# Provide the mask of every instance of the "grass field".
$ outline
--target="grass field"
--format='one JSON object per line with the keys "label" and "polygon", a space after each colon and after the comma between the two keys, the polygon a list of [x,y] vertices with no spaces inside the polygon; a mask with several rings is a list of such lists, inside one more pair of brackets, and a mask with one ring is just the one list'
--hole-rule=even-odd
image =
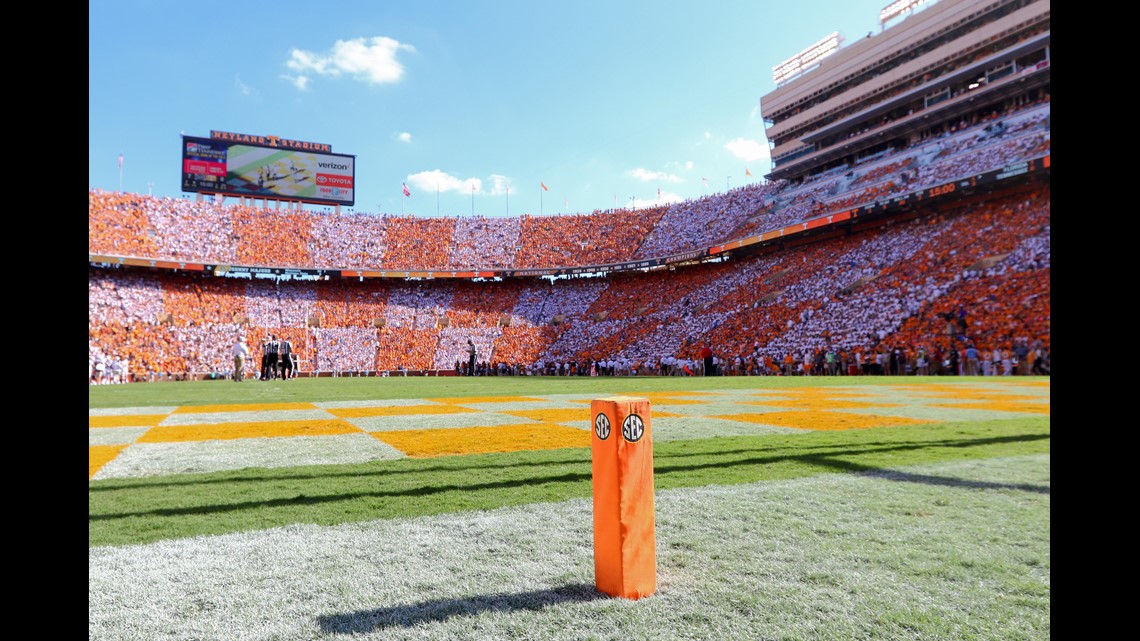
{"label": "grass field", "polygon": [[[89,399],[89,626],[91,639],[1049,639],[1050,379],[1046,378],[507,378],[351,378],[239,383],[216,381],[90,387]],[[621,392],[651,399],[657,534],[658,593],[639,601],[609,598],[594,589],[589,401]]]}

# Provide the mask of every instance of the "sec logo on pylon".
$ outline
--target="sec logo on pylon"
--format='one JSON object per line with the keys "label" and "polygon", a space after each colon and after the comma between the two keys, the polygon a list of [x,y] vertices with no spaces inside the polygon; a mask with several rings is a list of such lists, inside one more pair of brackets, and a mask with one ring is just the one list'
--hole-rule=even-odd
{"label": "sec logo on pylon", "polygon": [[594,422],[595,432],[600,440],[606,440],[611,432],[611,426],[608,417],[603,413],[599,413],[596,417]]}
{"label": "sec logo on pylon", "polygon": [[623,421],[622,428],[622,433],[624,438],[630,442],[636,442],[644,435],[644,424],[642,419],[636,414],[631,414]]}

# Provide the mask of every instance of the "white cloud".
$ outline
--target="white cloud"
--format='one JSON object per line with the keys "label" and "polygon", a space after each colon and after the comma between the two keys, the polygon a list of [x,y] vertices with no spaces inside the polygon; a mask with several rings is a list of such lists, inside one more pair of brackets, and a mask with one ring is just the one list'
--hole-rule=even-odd
{"label": "white cloud", "polygon": [[510,182],[507,176],[492,174],[490,177],[491,187],[488,194],[493,196],[504,195]]}
{"label": "white cloud", "polygon": [[407,143],[411,143],[412,135],[408,132],[400,132],[394,135],[395,139],[401,142]]}
{"label": "white cloud", "polygon": [[463,194],[472,194],[472,186],[476,195],[482,192],[482,180],[477,178],[462,179],[438,170],[425,171],[409,175],[406,182],[424,192],[432,192],[438,189],[441,193],[452,191]]}
{"label": "white cloud", "polygon": [[[344,74],[370,84],[381,84],[398,82],[404,73],[404,68],[396,58],[398,51],[416,52],[415,47],[387,37],[374,37],[368,39],[338,40],[327,54],[320,54],[298,49],[291,50],[286,66],[293,71],[303,74],[338,76]],[[302,75],[293,83],[302,89],[308,85],[308,77]]]}
{"label": "white cloud", "polygon": [[299,91],[306,91],[308,88],[310,80],[307,76],[302,75],[297,77],[286,75],[280,76],[295,86]]}
{"label": "white cloud", "polygon": [[682,162],[674,161],[670,161],[665,164],[665,168],[670,171],[685,169],[686,170],[690,170],[694,167],[694,163],[691,161]]}
{"label": "white cloud", "polygon": [[634,198],[633,203],[633,208],[638,209],[657,206],[681,201],[685,199],[677,194],[665,191],[662,191],[659,198],[656,197],[648,199]]}
{"label": "white cloud", "polygon": [[664,172],[658,172],[641,168],[637,168],[627,172],[633,177],[646,182],[667,182],[672,183],[683,182],[683,179],[678,176]]}
{"label": "white cloud", "polygon": [[243,95],[247,96],[254,95],[257,93],[253,88],[247,85],[242,82],[239,75],[235,74],[235,86],[239,92]]}
{"label": "white cloud", "polygon": [[738,137],[725,145],[725,148],[736,157],[742,160],[752,162],[752,161],[767,160],[770,158],[770,150],[766,144],[753,140]]}

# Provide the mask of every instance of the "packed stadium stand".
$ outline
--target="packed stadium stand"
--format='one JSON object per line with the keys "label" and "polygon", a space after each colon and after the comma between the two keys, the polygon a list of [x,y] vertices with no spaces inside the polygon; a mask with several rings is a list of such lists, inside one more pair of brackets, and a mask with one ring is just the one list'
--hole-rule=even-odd
{"label": "packed stadium stand", "polygon": [[190,198],[161,198],[92,189],[89,195],[89,364],[93,379],[109,380],[112,369],[139,381],[227,376],[233,340],[243,334],[258,357],[268,336],[289,337],[301,361],[301,375],[454,374],[461,371],[469,339],[478,349],[481,374],[668,374],[699,370],[698,349],[711,344],[725,374],[961,374],[967,344],[997,359],[991,373],[1047,373],[1050,338],[1050,206],[1049,1],[942,0],[875,36],[845,46],[760,100],[775,163],[767,179],[717,194],[652,208],[544,216],[428,218],[297,209],[288,211]]}

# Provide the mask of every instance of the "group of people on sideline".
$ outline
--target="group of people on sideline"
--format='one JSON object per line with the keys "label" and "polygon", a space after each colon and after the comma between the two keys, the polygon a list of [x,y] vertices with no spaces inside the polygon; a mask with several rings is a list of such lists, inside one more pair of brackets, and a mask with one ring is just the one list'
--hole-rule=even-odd
{"label": "group of people on sideline", "polygon": [[[289,380],[295,378],[298,370],[298,356],[293,350],[291,342],[286,338],[279,339],[272,334],[262,347],[262,354],[260,368],[256,375],[259,380]],[[245,367],[251,352],[244,336],[239,336],[232,349],[233,359],[233,369],[229,378],[237,382],[243,382],[247,376]]]}

